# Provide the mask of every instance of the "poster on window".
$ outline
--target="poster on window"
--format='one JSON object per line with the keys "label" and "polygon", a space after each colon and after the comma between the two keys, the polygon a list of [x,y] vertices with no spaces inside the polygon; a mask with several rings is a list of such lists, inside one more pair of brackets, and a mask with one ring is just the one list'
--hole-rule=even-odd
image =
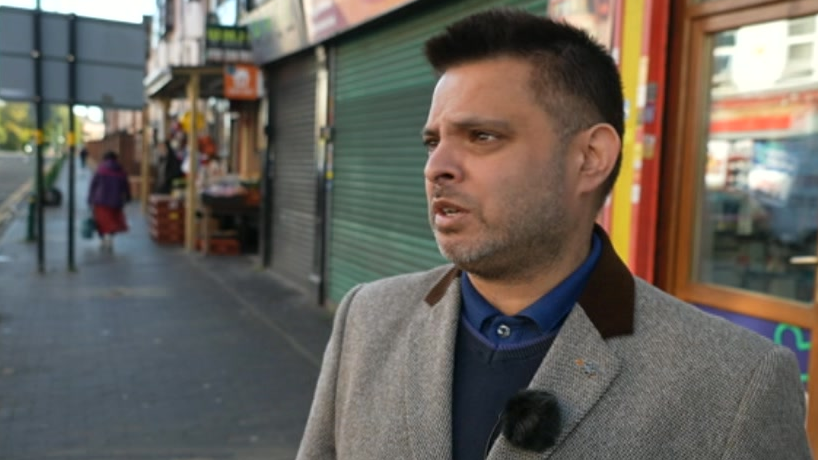
{"label": "poster on window", "polygon": [[723,140],[710,140],[707,144],[707,155],[705,171],[705,183],[708,190],[722,190],[726,188],[727,180],[729,151],[731,146],[729,141]]}
{"label": "poster on window", "polygon": [[615,10],[616,0],[551,0],[548,5],[547,14],[551,18],[565,21],[588,32],[607,49],[611,50],[613,45],[615,18]]}
{"label": "poster on window", "polygon": [[791,193],[796,174],[799,168],[799,153],[795,148],[795,143],[772,140],[758,140],[754,146],[754,152],[753,165],[748,174],[747,181],[748,188],[752,195],[761,202],[771,206],[781,207],[786,206]]}

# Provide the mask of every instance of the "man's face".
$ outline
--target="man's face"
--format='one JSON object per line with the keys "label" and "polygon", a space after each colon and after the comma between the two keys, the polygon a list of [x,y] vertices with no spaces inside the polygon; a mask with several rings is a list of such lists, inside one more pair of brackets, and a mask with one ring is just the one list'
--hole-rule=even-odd
{"label": "man's face", "polygon": [[424,139],[429,150],[425,173],[430,222],[442,254],[461,268],[475,275],[493,279],[523,277],[532,270],[555,262],[562,249],[562,242],[572,227],[570,193],[571,181],[565,174],[564,147],[559,143],[556,124],[537,102],[530,85],[531,67],[526,61],[514,58],[496,58],[459,65],[446,71],[437,84],[424,132]]}

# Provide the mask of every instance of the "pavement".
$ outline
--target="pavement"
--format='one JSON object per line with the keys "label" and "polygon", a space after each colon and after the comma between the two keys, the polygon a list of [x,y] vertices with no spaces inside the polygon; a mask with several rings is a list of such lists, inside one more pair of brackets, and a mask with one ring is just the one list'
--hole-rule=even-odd
{"label": "pavement", "polygon": [[[85,192],[91,173],[77,169],[76,272],[67,270],[67,200],[59,208],[45,208],[45,273],[37,273],[36,245],[26,241],[26,212],[18,212],[0,239],[0,458],[7,460],[128,460],[293,459],[304,428],[323,352],[331,328],[331,315],[262,269],[251,256],[203,256],[152,242],[138,202],[125,207],[132,230],[116,238],[112,254],[101,250],[97,241],[79,238],[80,221],[85,217]],[[66,167],[57,182],[67,198]]]}

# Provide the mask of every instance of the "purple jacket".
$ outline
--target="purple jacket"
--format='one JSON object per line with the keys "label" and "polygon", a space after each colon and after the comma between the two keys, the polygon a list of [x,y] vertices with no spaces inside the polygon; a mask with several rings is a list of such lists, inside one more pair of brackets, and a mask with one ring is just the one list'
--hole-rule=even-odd
{"label": "purple jacket", "polygon": [[88,197],[88,204],[97,206],[96,205],[114,208],[122,208],[131,198],[130,188],[127,176],[119,163],[113,160],[105,160],[99,166],[91,182]]}

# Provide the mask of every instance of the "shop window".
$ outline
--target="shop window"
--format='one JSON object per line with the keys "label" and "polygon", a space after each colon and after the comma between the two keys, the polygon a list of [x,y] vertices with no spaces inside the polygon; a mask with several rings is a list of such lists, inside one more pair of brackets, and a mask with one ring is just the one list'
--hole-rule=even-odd
{"label": "shop window", "polygon": [[709,100],[708,134],[702,147],[703,167],[692,272],[693,281],[754,292],[810,305],[814,302],[816,245],[818,239],[818,90],[816,16],[802,18],[765,22],[722,32],[712,36],[711,73]]}
{"label": "shop window", "polygon": [[798,36],[808,36],[816,33],[816,16],[805,16],[805,17],[793,19],[788,22],[788,34],[793,37]]}

